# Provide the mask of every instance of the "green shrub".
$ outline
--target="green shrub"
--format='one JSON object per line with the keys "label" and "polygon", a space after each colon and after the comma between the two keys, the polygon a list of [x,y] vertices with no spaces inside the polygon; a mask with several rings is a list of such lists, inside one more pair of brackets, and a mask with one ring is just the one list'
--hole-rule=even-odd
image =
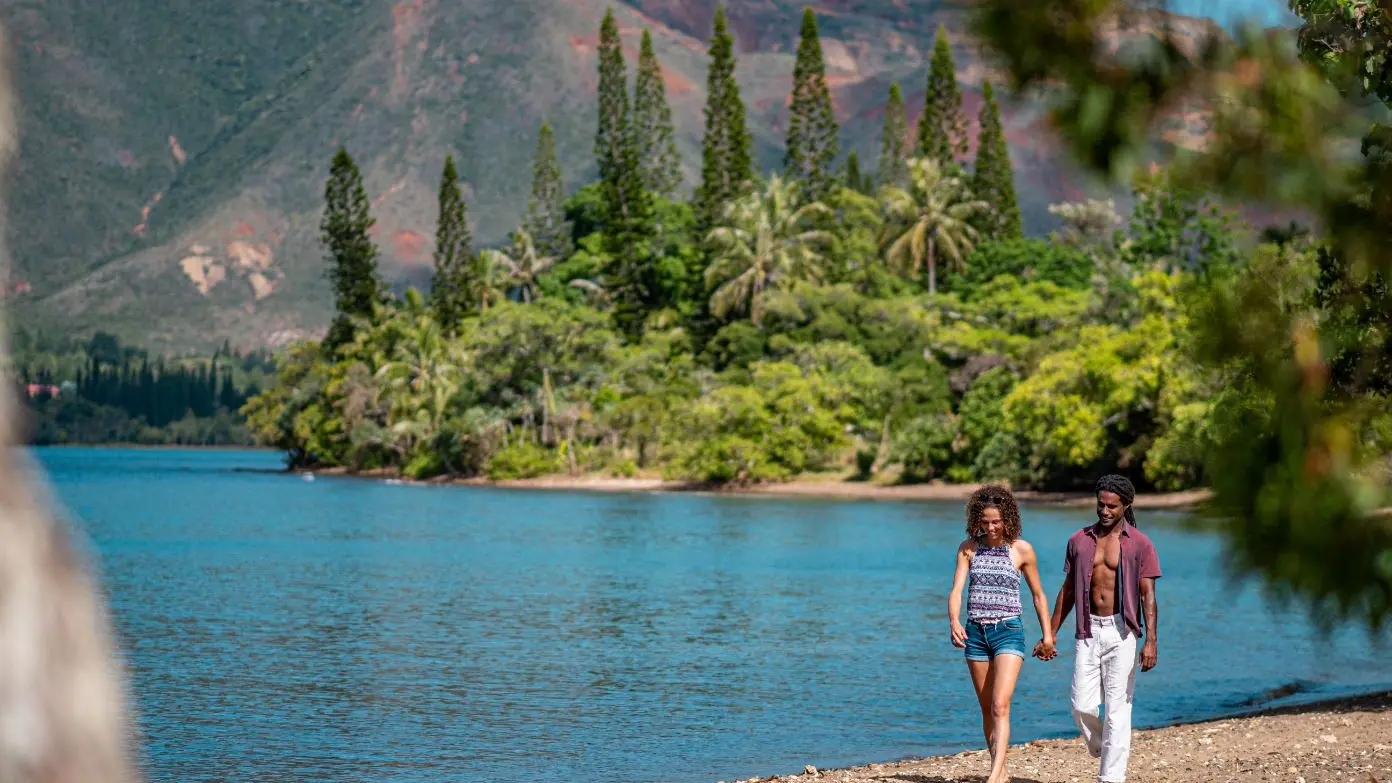
{"label": "green shrub", "polygon": [[1000,481],[1010,483],[1018,483],[1024,474],[1024,450],[1014,434],[999,429],[990,437],[977,454],[971,466],[972,480],[979,482]]}
{"label": "green shrub", "polygon": [[523,440],[501,448],[493,455],[488,464],[488,476],[494,480],[505,480],[530,478],[558,472],[563,469],[563,461],[557,453],[528,440]]}
{"label": "green shrub", "polygon": [[980,287],[1002,274],[1025,282],[1049,282],[1066,288],[1085,289],[1090,283],[1095,265],[1086,250],[1080,247],[1039,239],[1014,238],[1004,240],[984,242],[977,246],[960,272],[953,270],[944,276],[944,289],[971,297]]}
{"label": "green shrub", "polygon": [[860,479],[869,479],[873,474],[877,454],[874,449],[858,449],[855,454],[856,473],[856,477]]}
{"label": "green shrub", "polygon": [[401,469],[402,475],[407,479],[418,480],[438,475],[444,471],[443,465],[437,454],[431,451],[421,451],[411,457]]}
{"label": "green shrub", "polygon": [[948,416],[941,414],[929,414],[912,419],[895,437],[893,447],[893,459],[903,467],[903,479],[907,482],[920,482],[939,477],[948,469],[952,455],[951,447],[955,436],[955,426]]}

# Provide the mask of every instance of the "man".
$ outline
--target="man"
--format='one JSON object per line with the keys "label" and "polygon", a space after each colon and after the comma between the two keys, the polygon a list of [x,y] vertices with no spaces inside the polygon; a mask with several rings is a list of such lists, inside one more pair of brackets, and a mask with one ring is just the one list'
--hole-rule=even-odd
{"label": "man", "polygon": [[[1097,522],[1074,533],[1068,542],[1065,563],[1065,579],[1057,597],[1051,623],[1055,638],[1071,610],[1078,609],[1075,625],[1076,653],[1071,695],[1073,715],[1091,755],[1100,759],[1099,782],[1114,783],[1125,781],[1130,752],[1132,711],[1138,638],[1145,637],[1140,653],[1140,667],[1143,672],[1156,667],[1158,654],[1158,611],[1154,581],[1162,575],[1157,554],[1151,540],[1136,528],[1132,506],[1136,490],[1128,478],[1109,474],[1096,481]],[[1052,659],[1057,651],[1040,641],[1033,654],[1044,660]],[[1099,708],[1105,708],[1105,722]]]}

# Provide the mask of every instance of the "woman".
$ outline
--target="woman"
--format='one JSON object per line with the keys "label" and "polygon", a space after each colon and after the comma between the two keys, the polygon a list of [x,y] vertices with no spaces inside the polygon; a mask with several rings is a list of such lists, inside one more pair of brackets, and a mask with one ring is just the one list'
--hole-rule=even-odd
{"label": "woman", "polygon": [[[974,492],[967,506],[967,538],[958,548],[953,588],[948,601],[952,644],[963,649],[982,713],[983,731],[992,756],[992,770],[987,783],[1005,783],[1011,698],[1026,655],[1020,596],[1021,575],[1027,580],[1043,632],[1042,650],[1052,651],[1054,642],[1047,598],[1041,588],[1036,555],[1029,543],[1020,538],[1021,525],[1018,507],[1010,490],[989,484]],[[967,626],[959,622],[963,589],[969,581]]]}

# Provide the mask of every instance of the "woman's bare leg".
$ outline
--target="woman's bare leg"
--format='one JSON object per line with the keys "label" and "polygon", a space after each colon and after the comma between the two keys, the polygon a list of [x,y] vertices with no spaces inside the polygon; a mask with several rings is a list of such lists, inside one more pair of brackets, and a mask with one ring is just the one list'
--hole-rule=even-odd
{"label": "woman's bare leg", "polygon": [[992,751],[993,738],[991,662],[983,661],[968,661],[973,687],[979,702],[982,716],[982,727],[987,749]]}
{"label": "woman's bare leg", "polygon": [[1023,665],[1023,658],[1008,654],[995,656],[990,665],[990,699],[989,708],[993,730],[992,743],[993,768],[987,783],[1006,783],[1006,753],[1009,743],[1011,702],[1018,677]]}

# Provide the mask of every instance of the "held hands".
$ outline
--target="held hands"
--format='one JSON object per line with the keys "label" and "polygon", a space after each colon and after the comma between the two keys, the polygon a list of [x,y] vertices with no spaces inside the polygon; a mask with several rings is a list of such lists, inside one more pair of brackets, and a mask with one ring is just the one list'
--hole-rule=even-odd
{"label": "held hands", "polygon": [[967,634],[963,626],[958,621],[952,621],[950,634],[953,645],[959,648],[965,648],[966,644]]}
{"label": "held hands", "polygon": [[1158,661],[1158,643],[1153,639],[1147,639],[1143,644],[1141,655],[1141,670],[1145,672],[1149,671],[1157,665]]}
{"label": "held hands", "polygon": [[1054,639],[1046,637],[1037,643],[1033,651],[1033,655],[1043,661],[1048,661],[1053,659],[1057,654]]}

